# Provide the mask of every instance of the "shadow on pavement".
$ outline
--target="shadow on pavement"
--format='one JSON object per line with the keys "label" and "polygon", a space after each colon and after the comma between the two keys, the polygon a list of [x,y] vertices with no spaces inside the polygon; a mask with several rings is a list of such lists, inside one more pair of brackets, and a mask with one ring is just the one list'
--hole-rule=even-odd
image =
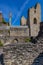
{"label": "shadow on pavement", "polygon": [[0,56],[0,61],[1,65],[4,65],[4,57],[2,53]]}
{"label": "shadow on pavement", "polygon": [[39,55],[34,61],[32,65],[43,65],[43,53],[40,53]]}

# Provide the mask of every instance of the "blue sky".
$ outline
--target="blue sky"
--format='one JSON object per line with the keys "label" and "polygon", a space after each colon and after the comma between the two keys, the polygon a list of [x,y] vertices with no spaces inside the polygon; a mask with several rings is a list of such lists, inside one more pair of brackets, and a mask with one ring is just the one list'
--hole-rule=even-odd
{"label": "blue sky", "polygon": [[32,6],[36,6],[34,5],[39,2],[41,5],[41,21],[43,21],[43,0],[0,0],[0,11],[2,11],[4,19],[7,21],[9,21],[9,13],[11,10],[12,14],[12,25],[18,25],[16,26],[20,25],[20,19],[22,16],[26,16],[24,17],[27,18],[27,13],[28,9],[32,7]]}

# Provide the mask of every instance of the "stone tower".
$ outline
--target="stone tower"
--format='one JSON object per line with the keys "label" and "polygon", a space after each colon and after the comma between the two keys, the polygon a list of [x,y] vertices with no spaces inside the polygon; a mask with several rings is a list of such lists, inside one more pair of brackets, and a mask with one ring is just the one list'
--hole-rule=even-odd
{"label": "stone tower", "polygon": [[28,19],[30,20],[28,20],[29,24],[29,33],[30,37],[36,37],[38,34],[40,30],[40,26],[41,18],[41,10],[39,2],[37,5],[29,10],[29,15],[28,13],[29,17]]}
{"label": "stone tower", "polygon": [[22,26],[26,26],[27,22],[26,18],[23,16],[22,16],[21,20],[21,24]]}

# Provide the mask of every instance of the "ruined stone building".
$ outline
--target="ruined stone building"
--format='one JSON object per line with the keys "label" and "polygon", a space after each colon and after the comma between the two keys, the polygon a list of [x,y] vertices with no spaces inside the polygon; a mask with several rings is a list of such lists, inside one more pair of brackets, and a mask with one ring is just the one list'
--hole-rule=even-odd
{"label": "ruined stone building", "polygon": [[9,26],[6,24],[2,22],[3,16],[2,18],[2,13],[0,11],[0,23],[4,25],[2,25],[0,27],[0,34],[1,38],[3,35],[4,37],[2,38],[10,41],[12,40],[15,41],[16,40],[18,42],[23,42],[25,38],[34,37],[36,37],[38,34],[40,30],[40,26],[41,18],[41,8],[39,3],[34,7],[30,8],[28,11],[28,16],[27,14],[28,18],[26,20],[24,16],[21,18],[21,25],[19,26]]}
{"label": "ruined stone building", "polygon": [[[30,8],[28,11],[28,18],[27,19],[23,16],[21,19],[21,25],[19,26],[11,26],[11,15],[10,17],[10,21],[9,19],[10,24],[9,22],[10,26],[6,23],[4,22],[3,17],[1,11],[0,14],[0,25],[1,23],[0,28],[0,39],[3,43],[4,41],[4,45],[7,41],[7,45],[3,46],[4,58],[4,64],[7,65],[43,65],[43,22],[41,22],[41,8],[39,3],[34,7]],[[38,35],[38,42],[36,44],[30,43],[25,43],[24,44],[26,38],[33,37],[37,37]],[[15,44],[14,45],[15,42],[20,42]],[[13,44],[8,44],[8,42],[11,43]],[[20,43],[21,42],[22,42],[24,43]]]}

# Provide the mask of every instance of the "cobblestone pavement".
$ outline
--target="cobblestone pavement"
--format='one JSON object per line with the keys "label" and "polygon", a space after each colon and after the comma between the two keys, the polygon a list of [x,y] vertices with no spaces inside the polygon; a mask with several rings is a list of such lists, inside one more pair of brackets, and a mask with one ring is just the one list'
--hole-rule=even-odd
{"label": "cobblestone pavement", "polygon": [[32,65],[32,63],[33,63],[35,58],[41,53],[43,52],[43,44],[39,44],[27,43],[18,43],[16,44],[11,44],[3,47],[4,55],[4,61],[5,65]]}

